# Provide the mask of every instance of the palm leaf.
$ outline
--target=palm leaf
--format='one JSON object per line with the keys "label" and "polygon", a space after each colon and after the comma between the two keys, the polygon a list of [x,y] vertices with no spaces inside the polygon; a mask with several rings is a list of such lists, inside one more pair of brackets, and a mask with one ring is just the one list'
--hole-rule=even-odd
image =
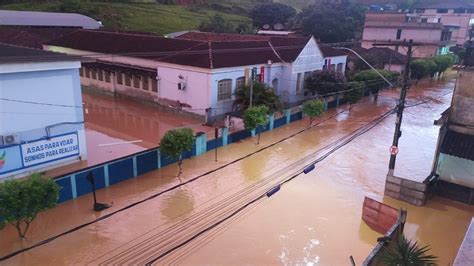
{"label": "palm leaf", "polygon": [[392,266],[401,266],[436,265],[437,260],[436,256],[425,254],[432,249],[428,246],[419,247],[417,242],[413,242],[407,239],[402,235],[398,240],[396,244],[391,248],[385,247],[381,258],[385,265]]}

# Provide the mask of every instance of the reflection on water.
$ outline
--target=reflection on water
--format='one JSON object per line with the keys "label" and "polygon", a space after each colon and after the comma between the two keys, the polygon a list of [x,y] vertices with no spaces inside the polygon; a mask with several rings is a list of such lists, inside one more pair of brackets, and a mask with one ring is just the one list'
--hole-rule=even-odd
{"label": "reflection on water", "polygon": [[182,215],[192,210],[194,206],[194,202],[192,194],[191,194],[183,188],[179,188],[168,195],[166,195],[164,201],[164,205],[161,209],[161,214],[165,216],[169,221],[173,220]]}

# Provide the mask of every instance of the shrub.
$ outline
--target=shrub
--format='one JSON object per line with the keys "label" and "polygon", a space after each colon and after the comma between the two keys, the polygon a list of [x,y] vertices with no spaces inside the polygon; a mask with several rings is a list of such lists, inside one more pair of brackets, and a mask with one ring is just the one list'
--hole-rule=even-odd
{"label": "shrub", "polygon": [[[267,116],[269,112],[269,108],[267,106],[261,105],[259,106],[254,106],[247,109],[244,114],[244,125],[247,130],[253,130],[258,128],[258,127],[266,125],[268,123],[268,119]],[[257,144],[259,144],[260,138],[260,131],[258,134]]]}
{"label": "shrub", "polygon": [[303,103],[302,108],[302,113],[310,117],[309,126],[311,126],[313,119],[320,116],[324,113],[325,109],[324,103],[320,100],[315,99],[313,100],[309,100]]}
{"label": "shrub", "polygon": [[[278,96],[273,89],[269,87],[265,87],[265,85],[260,83],[254,83],[253,90],[252,105],[255,106],[263,105],[267,107],[271,113],[282,110],[282,104]],[[249,106],[250,100],[250,87],[251,86],[247,85],[236,89],[235,94],[236,100],[235,98],[234,107],[236,109],[242,111],[246,110]]]}
{"label": "shrub", "polygon": [[179,160],[178,163],[179,170],[178,177],[182,174],[182,155],[184,152],[191,151],[195,142],[195,138],[192,129],[188,128],[181,128],[168,131],[160,141],[160,152],[166,156],[175,160]]}

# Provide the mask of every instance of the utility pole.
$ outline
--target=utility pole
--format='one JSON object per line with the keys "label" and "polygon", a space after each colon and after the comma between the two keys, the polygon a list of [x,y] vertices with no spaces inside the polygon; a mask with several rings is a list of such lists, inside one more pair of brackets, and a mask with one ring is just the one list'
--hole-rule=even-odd
{"label": "utility pole", "polygon": [[418,43],[414,43],[411,39],[407,42],[406,40],[402,41],[392,42],[392,41],[381,43],[374,43],[373,46],[395,46],[395,45],[407,47],[407,60],[405,66],[402,88],[401,88],[399,101],[397,105],[397,116],[396,120],[395,129],[391,150],[391,154],[390,158],[388,175],[393,175],[396,161],[396,157],[398,152],[398,147],[399,139],[402,135],[401,126],[406,99],[407,92],[410,87],[410,64],[412,59],[413,47],[416,46],[421,46],[424,44]]}

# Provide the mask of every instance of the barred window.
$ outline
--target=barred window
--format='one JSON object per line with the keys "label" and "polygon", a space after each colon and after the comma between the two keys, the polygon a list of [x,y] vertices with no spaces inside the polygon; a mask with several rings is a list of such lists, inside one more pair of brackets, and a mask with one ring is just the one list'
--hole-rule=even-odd
{"label": "barred window", "polygon": [[101,81],[103,81],[103,72],[100,68],[98,71],[98,79]]}
{"label": "barred window", "polygon": [[84,73],[84,69],[82,66],[79,70],[79,73],[80,77],[83,77],[84,75],[83,71]]}
{"label": "barred window", "polygon": [[232,80],[230,79],[223,79],[225,80],[220,80],[218,83],[218,101],[221,101],[230,100],[232,95]]}
{"label": "barred window", "polygon": [[110,83],[111,81],[111,73],[108,71],[104,71],[105,82],[106,82]]}
{"label": "barred window", "polygon": [[154,79],[151,79],[151,90],[154,92],[158,92],[158,81]]}
{"label": "barred window", "polygon": [[148,77],[144,76],[141,77],[142,81],[142,89],[145,90],[149,90],[148,85]]}
{"label": "barred window", "polygon": [[129,74],[125,74],[125,85],[127,86],[131,86],[131,79],[132,79],[130,75]]}
{"label": "barred window", "polygon": [[86,78],[90,78],[90,69],[86,67],[84,68],[85,76]]}
{"label": "barred window", "polygon": [[116,74],[117,84],[118,84],[122,85],[123,83],[123,76],[121,72],[116,72]]}
{"label": "barred window", "polygon": [[140,77],[135,75],[133,75],[133,86],[136,88],[140,88]]}
{"label": "barred window", "polygon": [[245,77],[240,77],[236,79],[236,89],[240,88],[244,86],[245,86]]}
{"label": "barred window", "polygon": [[97,70],[95,69],[91,69],[91,75],[92,79],[95,79],[96,81],[97,77]]}

